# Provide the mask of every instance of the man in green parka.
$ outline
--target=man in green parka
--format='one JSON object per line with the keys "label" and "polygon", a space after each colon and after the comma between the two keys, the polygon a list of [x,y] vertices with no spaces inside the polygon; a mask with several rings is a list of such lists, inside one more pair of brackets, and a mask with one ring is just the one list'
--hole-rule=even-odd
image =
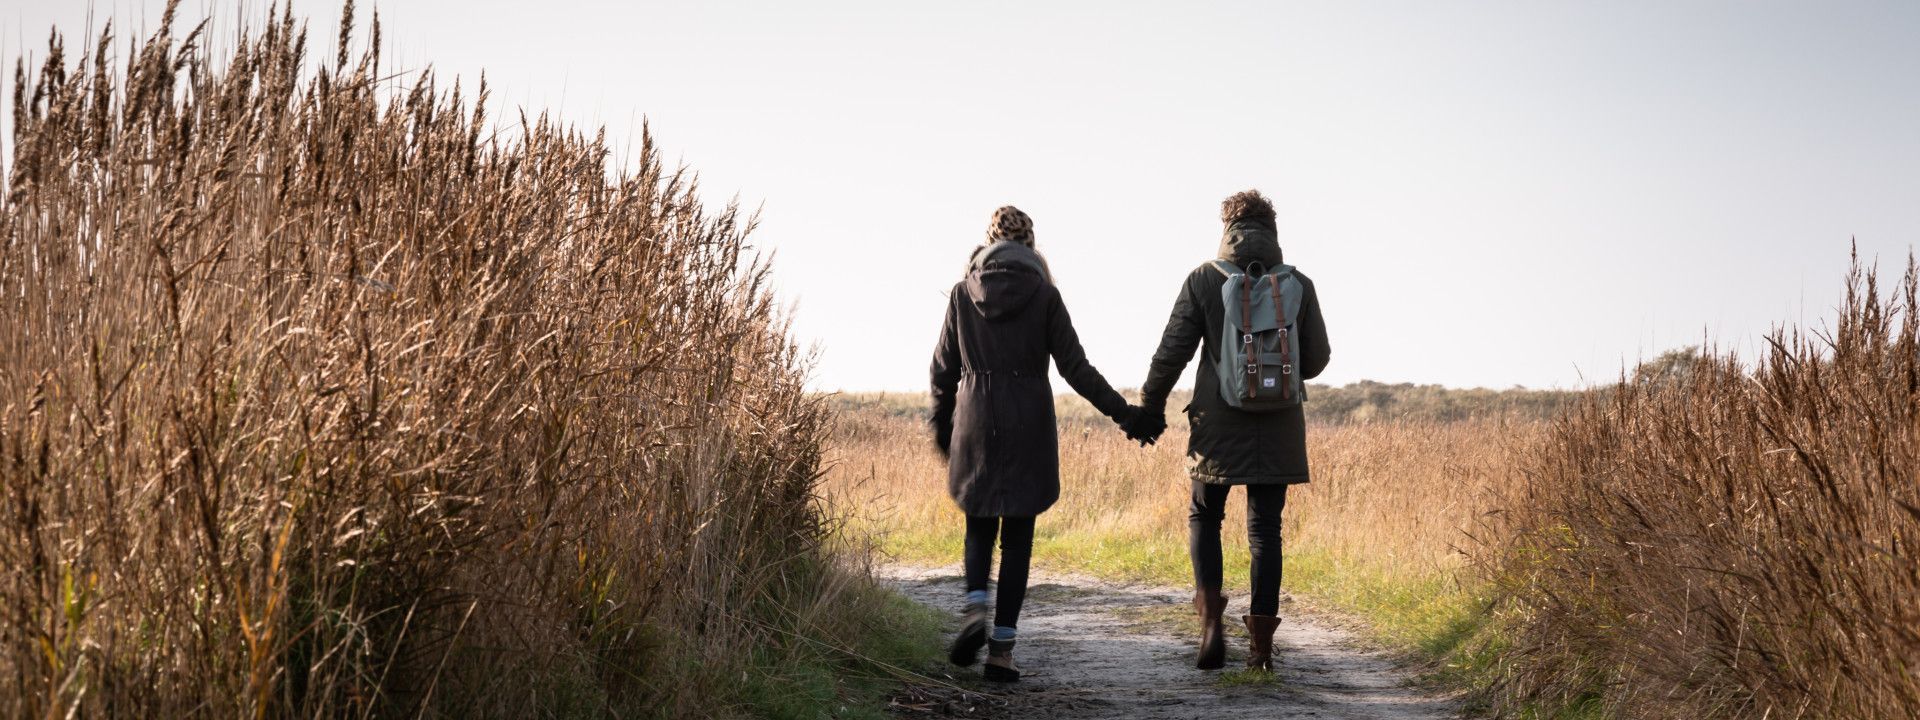
{"label": "man in green parka", "polygon": [[[1191,461],[1190,550],[1196,585],[1194,604],[1204,626],[1196,666],[1208,670],[1224,665],[1222,570],[1220,529],[1229,490],[1234,485],[1246,486],[1252,586],[1251,611],[1242,618],[1251,634],[1247,666],[1271,669],[1271,638],[1280,621],[1276,614],[1282,570],[1280,520],[1288,485],[1309,482],[1304,412],[1300,406],[1268,413],[1245,412],[1229,405],[1221,394],[1217,370],[1225,311],[1221,287],[1227,276],[1209,260],[1191,271],[1182,285],[1145,381],[1140,412],[1126,428],[1130,437],[1150,441],[1164,426],[1165,404],[1170,391],[1197,348],[1203,353],[1187,412],[1191,428],[1187,453]],[[1283,263],[1272,202],[1254,189],[1232,195],[1222,203],[1221,219],[1225,225],[1217,256],[1248,272],[1248,268],[1274,269]],[[1293,272],[1305,289],[1295,324],[1299,343],[1298,373],[1307,380],[1316,377],[1328,363],[1330,349],[1314,283],[1297,269]]]}

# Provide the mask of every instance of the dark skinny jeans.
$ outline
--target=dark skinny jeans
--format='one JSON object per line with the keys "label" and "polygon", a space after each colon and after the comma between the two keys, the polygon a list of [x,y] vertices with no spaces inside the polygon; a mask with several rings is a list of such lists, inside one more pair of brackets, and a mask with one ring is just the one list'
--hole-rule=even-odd
{"label": "dark skinny jeans", "polygon": [[999,536],[1002,554],[995,606],[995,626],[1015,629],[1027,587],[1035,524],[1034,517],[987,517],[967,516],[964,558],[966,586],[968,592],[988,589],[995,535]]}
{"label": "dark skinny jeans", "polygon": [[[1282,575],[1281,515],[1285,505],[1287,485],[1278,484],[1244,485],[1249,505],[1248,520],[1252,588],[1251,615],[1277,616],[1278,596]],[[1222,585],[1222,553],[1220,532],[1231,485],[1212,484],[1195,481],[1193,485],[1189,519],[1190,551],[1196,586],[1200,588],[1220,589]]]}

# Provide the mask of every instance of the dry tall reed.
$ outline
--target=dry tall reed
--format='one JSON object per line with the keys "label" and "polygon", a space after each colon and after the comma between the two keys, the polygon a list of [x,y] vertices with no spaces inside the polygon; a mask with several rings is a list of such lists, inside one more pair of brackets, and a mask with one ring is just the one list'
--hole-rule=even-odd
{"label": "dry tall reed", "polygon": [[1489,575],[1511,594],[1516,643],[1504,689],[1508,707],[1585,703],[1633,718],[1911,718],[1920,712],[1920,430],[1920,362],[1915,267],[1910,259],[1905,280],[1888,298],[1856,262],[1836,324],[1827,332],[1780,331],[1771,337],[1771,349],[1751,368],[1726,355],[1702,357],[1684,372],[1642,377],[1586,399],[1558,424],[1527,464],[1531,483],[1506,513],[1516,538]]}
{"label": "dry tall reed", "polygon": [[352,53],[350,4],[333,58],[315,59],[290,9],[232,41],[231,54],[216,60],[202,29],[176,36],[171,5],[159,32],[116,60],[111,30],[72,65],[57,34],[38,73],[18,71],[12,101],[16,124],[0,263],[0,717],[732,714],[743,663],[792,633],[821,634],[859,606],[840,607],[838,574],[820,558],[821,517],[812,497],[824,411],[802,392],[805,359],[790,345],[764,285],[767,269],[744,244],[751,220],[701,205],[689,176],[665,169],[649,137],[632,167],[609,163],[606,140],[524,115],[497,131],[484,115],[487,91],[381,66],[377,21],[365,53]]}

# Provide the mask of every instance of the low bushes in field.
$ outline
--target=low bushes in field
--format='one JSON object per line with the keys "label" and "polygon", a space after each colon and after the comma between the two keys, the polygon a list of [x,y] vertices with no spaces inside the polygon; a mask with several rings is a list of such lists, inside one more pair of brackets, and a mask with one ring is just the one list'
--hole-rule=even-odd
{"label": "low bushes in field", "polygon": [[788,655],[836,645],[875,602],[822,553],[823,519],[813,497],[825,411],[801,392],[805,360],[787,339],[745,240],[751,221],[701,204],[687,176],[664,168],[649,138],[632,166],[609,164],[607,143],[543,118],[489,125],[485,88],[443,83],[428,70],[383,68],[377,49],[351,54],[343,21],[338,55],[316,59],[290,12],[236,38],[217,60],[203,31],[163,31],[116,59],[110,32],[72,64],[57,37],[37,74],[22,73],[14,91],[14,151],[0,226],[0,651],[0,717],[715,715],[735,714],[757,692],[792,705],[821,685],[785,673]]}
{"label": "low bushes in field", "polygon": [[[1305,411],[1308,422],[1322,426],[1390,423],[1413,424],[1440,424],[1471,421],[1537,422],[1552,419],[1578,396],[1580,391],[1560,390],[1461,388],[1363,380],[1341,386],[1309,384]],[[828,402],[837,410],[910,418],[923,418],[929,406],[926,392],[835,393]],[[1071,428],[1111,426],[1111,422],[1075,395],[1062,395],[1057,399],[1056,410],[1061,426]],[[1191,390],[1175,390],[1168,399],[1169,422],[1177,424],[1185,421],[1180,409],[1189,404]],[[1690,355],[1677,350],[1661,358],[1683,360]]]}
{"label": "low bushes in field", "polygon": [[1311,386],[1306,413],[1310,422],[1332,425],[1379,422],[1439,423],[1479,420],[1542,421],[1553,418],[1579,396],[1579,391],[1529,389],[1518,387],[1501,390],[1482,388],[1452,388],[1436,385],[1397,384],[1364,380],[1343,386]]}
{"label": "low bushes in field", "polygon": [[1529,482],[1504,517],[1513,541],[1498,550],[1488,576],[1506,592],[1514,645],[1502,690],[1509,707],[1586,705],[1634,718],[1907,718],[1920,707],[1920,419],[1920,352],[1914,266],[1910,260],[1905,281],[1889,295],[1856,266],[1840,316],[1830,330],[1776,332],[1769,351],[1750,366],[1725,355],[1698,355],[1682,373],[1647,373],[1581,400],[1524,462]]}

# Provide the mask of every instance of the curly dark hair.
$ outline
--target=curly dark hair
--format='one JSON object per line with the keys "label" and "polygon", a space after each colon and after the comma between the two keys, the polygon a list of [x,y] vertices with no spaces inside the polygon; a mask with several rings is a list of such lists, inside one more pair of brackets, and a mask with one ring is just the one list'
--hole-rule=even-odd
{"label": "curly dark hair", "polygon": [[1270,200],[1256,189],[1249,189],[1229,196],[1221,203],[1221,220],[1225,223],[1232,223],[1239,220],[1250,219],[1260,221],[1270,226],[1275,223],[1276,212]]}

